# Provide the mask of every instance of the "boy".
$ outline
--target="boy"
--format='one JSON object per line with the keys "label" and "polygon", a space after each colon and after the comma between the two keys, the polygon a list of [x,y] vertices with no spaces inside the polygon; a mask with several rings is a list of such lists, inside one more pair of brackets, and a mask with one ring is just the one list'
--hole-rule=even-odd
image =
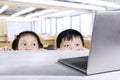
{"label": "boy", "polygon": [[83,37],[80,32],[76,31],[78,30],[70,29],[69,29],[62,31],[57,37],[56,44],[58,49],[63,50],[86,50],[86,48],[84,46],[84,41]]}

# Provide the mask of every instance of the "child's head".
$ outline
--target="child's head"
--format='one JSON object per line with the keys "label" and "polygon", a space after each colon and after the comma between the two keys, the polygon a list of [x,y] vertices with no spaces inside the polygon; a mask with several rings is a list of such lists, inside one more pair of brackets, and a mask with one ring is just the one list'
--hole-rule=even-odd
{"label": "child's head", "polygon": [[65,50],[79,50],[84,47],[84,41],[83,37],[80,32],[79,32],[76,30],[70,29],[68,29],[63,31],[58,35],[56,43],[58,49],[59,48]]}
{"label": "child's head", "polygon": [[42,43],[41,43],[39,38],[37,34],[31,31],[23,31],[25,32],[21,32],[16,38],[13,42],[12,47],[14,50],[38,50],[39,48],[43,48],[43,47]]}

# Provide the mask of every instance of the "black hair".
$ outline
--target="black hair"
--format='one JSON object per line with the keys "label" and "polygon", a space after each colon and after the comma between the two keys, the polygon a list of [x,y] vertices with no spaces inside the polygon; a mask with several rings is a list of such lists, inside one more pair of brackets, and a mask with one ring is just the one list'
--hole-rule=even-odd
{"label": "black hair", "polygon": [[57,48],[60,48],[60,45],[63,39],[65,40],[69,40],[68,41],[73,39],[73,37],[78,37],[79,36],[82,42],[83,47],[84,45],[84,40],[82,34],[76,30],[72,29],[69,29],[65,30],[58,34],[60,35],[57,36],[56,43]]}
{"label": "black hair", "polygon": [[18,35],[17,35],[16,39],[12,42],[12,46],[13,50],[18,50],[18,46],[20,38],[25,35],[29,34],[34,36],[37,40],[39,47],[39,48],[43,48],[43,45],[40,40],[38,35],[34,32],[30,31],[25,31],[23,32],[22,32]]}
{"label": "black hair", "polygon": [[17,39],[14,39],[12,43],[12,48],[13,50],[17,50]]}

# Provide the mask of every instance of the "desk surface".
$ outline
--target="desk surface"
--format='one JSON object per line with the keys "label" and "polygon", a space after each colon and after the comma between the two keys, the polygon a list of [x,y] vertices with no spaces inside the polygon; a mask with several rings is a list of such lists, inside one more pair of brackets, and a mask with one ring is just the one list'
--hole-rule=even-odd
{"label": "desk surface", "polygon": [[86,56],[88,55],[88,51],[63,51],[56,50],[52,51],[1,51],[0,54],[0,79],[4,80],[9,79],[15,80],[19,79],[25,80],[23,79],[36,80],[42,79],[47,80],[79,80],[79,79],[86,80],[115,80],[120,79],[120,71],[113,72],[100,74],[94,75],[86,76],[82,73],[73,69],[63,65],[57,62],[58,59],[64,58],[75,57]]}

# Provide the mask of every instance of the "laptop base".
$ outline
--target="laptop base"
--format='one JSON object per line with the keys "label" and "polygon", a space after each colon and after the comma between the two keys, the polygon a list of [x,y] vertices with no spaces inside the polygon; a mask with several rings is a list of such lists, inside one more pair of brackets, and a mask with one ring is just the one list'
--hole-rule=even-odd
{"label": "laptop base", "polygon": [[84,56],[86,57],[79,57],[71,58],[63,59],[59,59],[58,62],[68,66],[77,70],[81,71],[86,74],[87,68],[88,56]]}

